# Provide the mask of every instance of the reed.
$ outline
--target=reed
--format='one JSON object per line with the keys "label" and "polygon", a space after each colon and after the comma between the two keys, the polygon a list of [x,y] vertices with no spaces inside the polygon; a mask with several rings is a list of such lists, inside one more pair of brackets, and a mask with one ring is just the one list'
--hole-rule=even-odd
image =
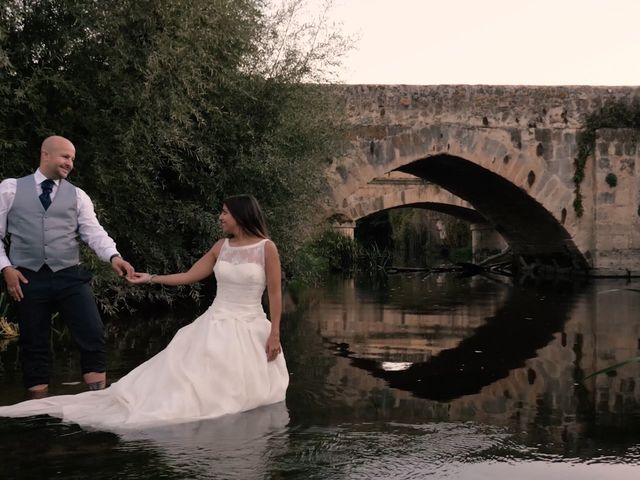
{"label": "reed", "polygon": [[640,362],[640,356],[634,357],[618,363],[614,364],[602,369],[592,373],[584,377],[584,380],[586,380],[597,375],[604,374],[608,374],[616,371],[620,368],[632,363]]}
{"label": "reed", "polygon": [[15,338],[19,336],[19,330],[17,324],[9,322],[7,318],[8,304],[6,293],[2,292],[0,295],[0,338],[4,338],[7,339],[11,338]]}

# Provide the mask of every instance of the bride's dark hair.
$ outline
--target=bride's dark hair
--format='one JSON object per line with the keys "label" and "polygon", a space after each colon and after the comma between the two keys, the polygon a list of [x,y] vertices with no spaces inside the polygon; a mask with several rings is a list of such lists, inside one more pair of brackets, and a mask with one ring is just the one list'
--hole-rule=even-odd
{"label": "bride's dark hair", "polygon": [[251,195],[243,194],[227,197],[223,202],[229,212],[244,232],[262,238],[268,238],[268,233],[263,213],[259,204],[255,197]]}

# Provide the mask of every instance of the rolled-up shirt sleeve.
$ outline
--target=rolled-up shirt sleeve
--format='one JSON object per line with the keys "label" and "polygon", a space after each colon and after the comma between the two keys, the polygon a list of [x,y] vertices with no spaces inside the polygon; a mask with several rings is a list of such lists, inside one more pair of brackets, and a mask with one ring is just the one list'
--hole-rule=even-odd
{"label": "rolled-up shirt sleeve", "polygon": [[82,241],[84,241],[96,254],[102,260],[108,262],[113,255],[119,255],[117,250],[115,241],[111,238],[100,224],[97,219],[92,201],[86,193],[80,188],[76,187],[77,197],[78,225],[78,232]]}
{"label": "rolled-up shirt sleeve", "polygon": [[12,205],[15,197],[17,180],[10,177],[10,179],[6,179],[0,183],[0,271],[6,267],[11,266],[11,262],[8,257],[3,241],[7,233],[7,222],[8,212]]}

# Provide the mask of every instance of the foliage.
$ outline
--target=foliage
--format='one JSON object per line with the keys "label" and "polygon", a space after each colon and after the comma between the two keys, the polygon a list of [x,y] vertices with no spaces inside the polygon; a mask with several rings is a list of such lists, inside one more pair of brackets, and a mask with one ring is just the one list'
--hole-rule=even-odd
{"label": "foliage", "polygon": [[471,262],[473,258],[473,254],[471,246],[464,247],[460,247],[451,249],[449,256],[449,258],[452,263]]}
{"label": "foliage", "polygon": [[606,175],[605,180],[607,184],[611,187],[615,187],[617,184],[617,177],[615,174],[611,173],[610,173]]}
{"label": "foliage", "polygon": [[381,248],[375,243],[366,247],[358,243],[353,239],[333,230],[325,230],[303,245],[296,257],[296,278],[307,283],[313,283],[317,282],[329,273],[341,272],[350,274],[356,271],[370,273],[383,270],[390,264],[391,254],[388,250]]}
{"label": "foliage", "polygon": [[7,295],[5,291],[0,291],[0,318],[7,318],[7,313],[9,308],[9,304]]}
{"label": "foliage", "polygon": [[5,338],[16,338],[19,334],[17,324],[9,322],[7,313],[9,305],[7,299],[6,293],[3,290],[0,294],[0,339]]}
{"label": "foliage", "polygon": [[[593,112],[586,117],[584,127],[577,139],[578,153],[574,161],[574,175],[573,180],[575,185],[573,206],[578,217],[582,217],[584,210],[580,185],[584,178],[586,162],[595,149],[597,130],[604,128],[621,128],[640,129],[640,99],[635,99],[631,103],[622,101],[609,102],[597,111]],[[635,142],[639,141],[636,134],[630,140]]]}
{"label": "foliage", "polygon": [[299,261],[303,261],[306,265],[315,267],[314,277],[328,272],[349,271],[354,268],[358,255],[356,243],[350,238],[338,232],[330,230],[326,230],[308,243],[300,254]]}
{"label": "foliage", "polygon": [[[55,133],[72,139],[78,152],[72,181],[91,195],[101,222],[116,241],[121,252],[140,271],[167,272],[185,270],[218,239],[217,214],[226,195],[251,192],[262,202],[273,237],[283,253],[284,266],[291,269],[293,246],[301,242],[324,187],[322,173],[340,138],[341,121],[335,99],[326,85],[302,83],[308,79],[319,80],[341,55],[347,43],[336,33],[327,34],[323,21],[299,21],[302,0],[293,0],[266,15],[267,4],[260,0],[10,0],[0,9],[0,177],[16,177],[34,170],[41,140]],[[91,255],[82,256],[97,272],[95,284],[104,308],[113,309],[132,301],[170,299],[172,290],[127,287]],[[198,287],[182,289],[181,296],[198,296]]]}
{"label": "foliage", "polygon": [[357,267],[360,271],[368,273],[376,273],[384,270],[391,265],[392,256],[391,251],[383,248],[379,247],[377,243],[374,243],[365,247],[361,245],[357,245]]}
{"label": "foliage", "polygon": [[417,259],[422,259],[426,262],[436,256],[435,252],[448,252],[453,251],[458,252],[467,260],[464,252],[469,250],[471,242],[471,235],[468,222],[459,219],[439,212],[420,209],[397,209],[390,212],[389,217],[392,229],[392,236],[394,248],[402,259],[413,262]]}

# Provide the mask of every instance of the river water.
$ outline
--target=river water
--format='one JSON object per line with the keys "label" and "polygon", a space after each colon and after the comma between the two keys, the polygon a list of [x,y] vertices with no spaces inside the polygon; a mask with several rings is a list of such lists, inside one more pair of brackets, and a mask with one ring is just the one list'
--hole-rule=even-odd
{"label": "river water", "polygon": [[[292,380],[285,403],[219,419],[125,434],[91,431],[47,417],[27,419],[0,419],[0,478],[237,479],[411,479],[434,478],[467,479],[640,479],[640,363],[630,363],[610,375],[585,376],[599,369],[640,355],[640,293],[638,283],[610,280],[583,282],[515,282],[502,277],[413,274],[375,278],[333,278],[323,286],[288,293],[282,338]],[[109,322],[110,379],[114,381],[163,347],[177,329],[192,319],[177,315],[138,315]],[[53,334],[56,377],[51,381],[54,393],[81,392],[82,385],[67,385],[78,380],[77,356],[64,332]],[[0,405],[22,400],[15,342],[0,344]]]}

